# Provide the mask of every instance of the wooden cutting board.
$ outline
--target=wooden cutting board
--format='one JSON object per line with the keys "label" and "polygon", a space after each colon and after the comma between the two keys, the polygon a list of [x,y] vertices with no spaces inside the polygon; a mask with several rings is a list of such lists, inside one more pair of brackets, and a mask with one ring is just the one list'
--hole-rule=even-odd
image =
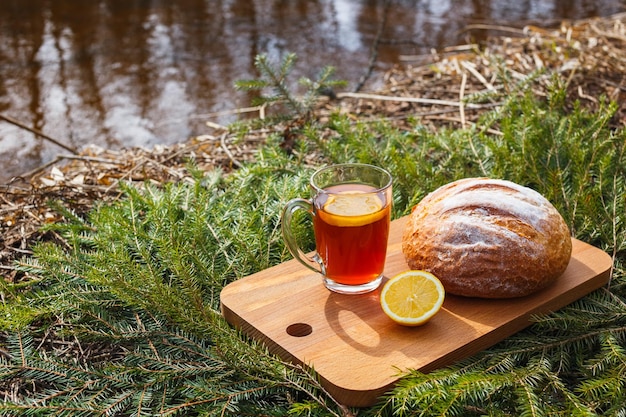
{"label": "wooden cutting board", "polygon": [[[489,347],[529,325],[531,315],[557,310],[603,285],[609,280],[613,260],[603,251],[573,238],[572,259],[564,274],[551,286],[533,295],[515,299],[493,300],[447,296],[440,312],[424,326],[412,328],[395,324],[382,311],[379,302],[379,290],[364,295],[343,295],[332,293],[323,286],[321,277],[292,260],[246,277],[227,285],[221,293],[221,308],[225,319],[251,337],[265,343],[271,351],[284,359],[312,367],[318,374],[325,389],[340,402],[348,406],[361,407],[373,405],[379,396],[391,389],[403,370],[415,369],[426,372],[451,364]],[[408,269],[401,250],[401,237],[406,217],[392,222],[385,273],[389,277]]]}

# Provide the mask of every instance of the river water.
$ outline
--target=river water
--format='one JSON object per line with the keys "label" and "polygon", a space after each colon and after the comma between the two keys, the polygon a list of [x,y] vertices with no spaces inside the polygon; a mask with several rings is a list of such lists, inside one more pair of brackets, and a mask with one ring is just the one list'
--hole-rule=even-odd
{"label": "river water", "polygon": [[554,26],[563,20],[612,15],[625,10],[625,0],[225,0],[0,0],[0,115],[34,129],[61,143],[63,147],[0,118],[0,183],[38,167],[59,155],[92,144],[111,149],[134,146],[152,147],[157,144],[171,144],[212,131],[204,123],[209,120],[223,125],[237,119],[232,110],[250,105],[249,97],[233,88],[234,81],[257,77],[253,59],[263,52],[276,62],[287,53],[294,52],[299,57],[293,72],[294,80],[301,76],[312,78],[327,64],[336,67],[335,79],[347,80],[349,92],[366,76],[373,45],[379,40],[374,75],[363,90],[375,88],[375,77],[408,56],[428,54],[431,49],[466,43],[485,34],[466,30],[467,24],[482,23],[520,28],[527,24]]}

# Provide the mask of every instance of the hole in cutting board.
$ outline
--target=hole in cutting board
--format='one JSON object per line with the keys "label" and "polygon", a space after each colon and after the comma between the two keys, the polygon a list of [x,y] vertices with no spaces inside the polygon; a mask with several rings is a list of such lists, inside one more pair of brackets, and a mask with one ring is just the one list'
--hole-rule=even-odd
{"label": "hole in cutting board", "polygon": [[290,335],[296,337],[304,337],[310,335],[312,332],[312,326],[308,324],[304,323],[295,323],[290,325],[286,328],[286,332]]}

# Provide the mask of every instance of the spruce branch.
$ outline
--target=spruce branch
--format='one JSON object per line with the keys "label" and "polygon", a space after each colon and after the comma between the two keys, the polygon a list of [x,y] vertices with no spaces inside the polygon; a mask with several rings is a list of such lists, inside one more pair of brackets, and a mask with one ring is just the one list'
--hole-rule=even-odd
{"label": "spruce branch", "polygon": [[[298,96],[289,82],[289,76],[297,60],[297,54],[288,52],[283,58],[279,65],[273,65],[266,53],[255,56],[255,66],[261,75],[261,79],[239,80],[235,82],[235,89],[242,91],[255,92],[259,93],[253,104],[260,105],[282,102],[296,115],[302,117],[308,117],[321,94],[333,95],[334,88],[344,86],[346,82],[332,79],[335,69],[330,66],[324,67],[316,79],[312,80],[306,77],[301,77],[297,83],[305,89],[303,96]],[[270,90],[274,94],[264,95],[265,90]]]}
{"label": "spruce branch", "polygon": [[[296,157],[284,153],[276,142],[269,141],[258,153],[258,159],[230,174],[195,172],[192,182],[163,185],[123,186],[119,200],[96,208],[85,217],[65,212],[65,221],[49,226],[64,239],[63,246],[53,242],[37,244],[32,258],[21,261],[19,268],[30,280],[18,284],[3,283],[0,310],[0,386],[7,400],[0,406],[0,415],[90,415],[107,412],[123,415],[341,415],[358,414],[336,403],[322,386],[314,372],[278,360],[261,343],[250,340],[225,322],[219,311],[219,292],[228,283],[291,258],[280,237],[279,214],[286,200],[304,195],[312,168]],[[511,416],[516,415],[619,416],[625,414],[626,274],[624,263],[626,233],[625,130],[607,127],[615,107],[606,101],[595,115],[576,105],[564,107],[563,86],[556,82],[548,98],[539,100],[523,91],[535,81],[509,79],[509,97],[501,97],[503,105],[469,129],[431,131],[413,120],[402,130],[383,122],[365,123],[334,113],[323,126],[311,124],[302,129],[302,146],[329,162],[359,161],[388,167],[394,177],[394,218],[406,214],[428,192],[455,179],[484,174],[509,179],[538,190],[557,206],[577,237],[600,247],[615,257],[611,284],[558,311],[534,318],[531,326],[495,346],[457,364],[425,374],[409,370],[376,407],[357,411],[362,416]],[[283,82],[294,62],[288,62],[272,82]],[[303,241],[313,244],[309,229],[296,229]]]}

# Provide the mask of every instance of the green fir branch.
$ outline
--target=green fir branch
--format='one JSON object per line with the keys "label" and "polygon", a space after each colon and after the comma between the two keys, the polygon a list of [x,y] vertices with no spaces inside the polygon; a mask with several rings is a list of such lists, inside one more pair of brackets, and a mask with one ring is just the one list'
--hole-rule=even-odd
{"label": "green fir branch", "polygon": [[[5,400],[0,406],[0,415],[138,415],[449,416],[624,416],[626,400],[624,377],[626,358],[626,281],[624,263],[626,252],[626,129],[608,128],[616,106],[605,101],[596,113],[564,105],[564,85],[555,78],[547,99],[537,99],[527,92],[538,77],[519,81],[509,78],[506,91],[472,99],[500,101],[501,106],[467,129],[430,131],[416,121],[401,130],[386,122],[362,123],[340,114],[331,114],[327,122],[306,124],[298,147],[328,162],[365,162],[387,167],[394,177],[394,218],[407,214],[426,193],[457,178],[484,175],[508,179],[538,190],[560,210],[575,236],[598,246],[614,257],[611,284],[555,312],[534,318],[531,327],[458,364],[425,374],[410,370],[402,374],[399,384],[374,407],[354,411],[340,405],[324,390],[314,370],[285,363],[226,323],[219,311],[219,292],[230,282],[290,259],[280,233],[280,211],[289,198],[306,196],[308,180],[312,170],[297,153],[287,155],[271,137],[254,161],[229,174],[194,171],[193,182],[163,185],[123,186],[119,201],[98,205],[85,218],[64,210],[65,221],[49,226],[65,240],[62,246],[51,242],[36,245],[33,257],[18,265],[29,279],[17,284],[3,283],[0,310],[0,384]],[[272,77],[246,85],[251,89],[278,87],[274,98],[287,94],[286,78],[294,63],[291,57],[277,70],[262,61],[260,67]],[[295,228],[304,245],[312,245],[312,234],[304,224]],[[331,73],[324,73],[320,84],[304,83],[311,92],[326,82]]]}
{"label": "green fir branch", "polygon": [[[331,66],[325,66],[315,80],[302,76],[298,81],[298,85],[304,89],[304,93],[299,97],[290,83],[289,77],[297,60],[297,55],[293,53],[287,53],[278,65],[273,64],[267,54],[257,55],[255,59],[255,67],[259,71],[261,78],[257,79],[239,80],[235,82],[235,89],[242,91],[256,92],[260,95],[253,100],[253,105],[263,105],[277,103],[285,103],[294,115],[308,117],[322,94],[331,95],[335,88],[345,86],[345,81],[331,79],[336,70]],[[273,94],[264,94],[269,90]]]}

